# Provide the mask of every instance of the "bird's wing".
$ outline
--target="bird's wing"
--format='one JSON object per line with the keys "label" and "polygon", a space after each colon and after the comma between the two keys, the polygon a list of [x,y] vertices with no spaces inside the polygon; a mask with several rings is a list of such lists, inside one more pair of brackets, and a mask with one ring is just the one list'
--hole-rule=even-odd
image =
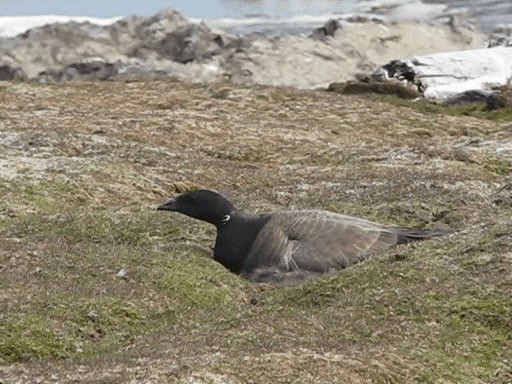
{"label": "bird's wing", "polygon": [[325,211],[283,211],[271,214],[270,219],[261,230],[254,243],[247,259],[247,268],[274,267],[289,271],[300,270],[315,272],[327,272],[331,270],[343,268],[369,257],[373,254],[384,250],[397,243],[397,234],[390,228],[366,220]]}

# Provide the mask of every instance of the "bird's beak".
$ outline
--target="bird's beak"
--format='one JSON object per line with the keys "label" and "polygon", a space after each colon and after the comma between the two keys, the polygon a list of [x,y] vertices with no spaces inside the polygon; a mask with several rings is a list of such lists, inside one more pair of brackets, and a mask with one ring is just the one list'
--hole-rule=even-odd
{"label": "bird's beak", "polygon": [[157,209],[158,210],[175,211],[176,209],[176,200],[174,199],[170,199],[170,200],[163,204],[158,206]]}

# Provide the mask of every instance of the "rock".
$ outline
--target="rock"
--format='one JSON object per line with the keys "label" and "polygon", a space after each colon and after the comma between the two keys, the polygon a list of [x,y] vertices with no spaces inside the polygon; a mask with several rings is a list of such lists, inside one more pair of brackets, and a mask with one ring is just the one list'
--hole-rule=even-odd
{"label": "rock", "polygon": [[5,65],[0,65],[0,81],[19,80],[21,80],[25,78],[25,76],[22,69],[10,66],[11,65],[3,64]]}
{"label": "rock", "polygon": [[486,100],[491,96],[492,92],[484,90],[469,90],[471,91],[466,91],[456,95],[446,100],[445,103],[449,105],[457,105],[477,103],[486,103]]}
{"label": "rock", "polygon": [[[133,28],[135,36],[141,39],[144,39],[150,37],[157,41],[163,39],[168,34],[183,26],[191,24],[181,13],[174,9],[168,8],[150,17],[140,17],[136,16],[131,18],[125,19],[126,20],[125,24],[128,30]],[[121,19],[118,23],[122,23]],[[130,27],[130,20],[132,24]]]}
{"label": "rock", "polygon": [[163,39],[170,33],[181,27],[191,23],[182,15],[177,11],[173,9],[166,9],[150,17],[133,16],[122,19],[111,25],[104,28],[109,32],[112,44],[118,48],[120,53],[129,56],[141,46],[153,46]]}
{"label": "rock", "polygon": [[57,82],[78,80],[87,81],[108,80],[113,78],[118,72],[116,65],[97,58],[93,59],[71,64],[61,69],[63,70],[43,72],[38,75],[38,82]]}
{"label": "rock", "polygon": [[120,269],[116,275],[118,277],[125,280],[128,280],[128,271],[127,273],[126,269],[122,268],[121,271]]}
{"label": "rock", "polygon": [[112,80],[133,81],[137,80],[139,81],[160,79],[162,78],[169,77],[169,73],[167,71],[155,68],[151,66],[145,65],[139,63],[123,64],[118,63],[116,66],[118,70],[116,74],[112,78]]}
{"label": "rock", "polygon": [[[266,38],[262,33],[249,33],[251,34],[244,35],[236,38],[230,39],[223,47],[228,51],[235,52],[233,53],[240,52],[245,52],[251,48],[256,41],[261,40]],[[222,39],[226,41],[226,38]]]}
{"label": "rock", "polygon": [[405,81],[414,82],[415,78],[415,73],[413,69],[406,63],[399,60],[394,60],[389,63],[382,66],[370,76],[377,80],[386,80],[394,78],[400,80],[400,81],[405,80]]}
{"label": "rock", "polygon": [[[15,37],[0,38],[0,57],[6,58],[2,63],[23,72],[15,72],[5,69],[5,78],[19,77],[39,81],[140,79],[171,76],[198,82],[222,81],[226,79],[247,85],[259,84],[305,88],[324,88],[334,81],[340,82],[353,79],[355,74],[375,68],[377,63],[418,53],[449,50],[455,46],[461,49],[485,41],[481,34],[467,30],[455,34],[445,25],[406,23],[386,24],[384,20],[362,19],[355,22],[332,20],[314,31],[310,38],[304,35],[287,35],[273,38],[257,33],[236,37],[224,31],[213,29],[204,23],[191,22],[175,10],[167,9],[151,17],[135,16],[119,20],[112,24],[102,26],[85,22],[47,25],[35,28]],[[342,27],[343,33],[336,32]]]}
{"label": "rock", "polygon": [[422,96],[421,94],[413,89],[405,87],[404,85],[398,82],[390,82],[367,79],[363,81],[350,81],[342,83],[331,83],[326,90],[342,94],[365,94],[370,93],[392,95],[406,99],[414,99]]}
{"label": "rock", "polygon": [[[412,23],[382,24],[382,22],[364,22],[354,23],[342,21],[341,24],[343,33],[335,32],[333,37],[326,38],[323,42],[304,36],[284,36],[272,39],[262,38],[254,40],[248,48],[238,51],[225,52],[220,57],[223,70],[231,81],[244,84],[263,84],[281,86],[293,86],[301,88],[325,88],[331,83],[352,80],[356,73],[372,71],[383,58],[388,56],[390,61],[398,53],[413,52],[415,53],[448,50],[452,47],[467,47],[471,44],[481,44],[485,39],[475,33],[467,30],[454,34],[447,25],[441,26]],[[436,39],[426,38],[434,34]]]}
{"label": "rock", "polygon": [[339,28],[340,27],[337,21],[338,20],[331,19],[322,27],[314,29],[310,37],[315,40],[319,40],[324,41],[328,36],[333,37],[335,33]]}
{"label": "rock", "polygon": [[490,111],[505,108],[512,108],[512,87],[507,86],[505,87],[501,87],[493,89],[493,93],[490,94],[486,99],[486,109]]}
{"label": "rock", "polygon": [[112,26],[112,34],[119,44],[126,44],[126,49],[121,52],[129,57],[136,57],[143,60],[151,60],[155,57],[162,59],[185,63],[208,58],[217,53],[224,44],[224,40],[222,36],[214,32],[204,23],[195,24],[190,22],[175,10],[168,9],[150,18],[133,17],[119,21]]}
{"label": "rock", "polygon": [[154,46],[151,47],[162,57],[181,63],[187,63],[193,61],[209,58],[216,54],[220,53],[223,46],[223,40],[221,36],[213,33],[206,24],[202,23],[197,25],[191,24],[183,26],[168,34]]}
{"label": "rock", "polygon": [[406,82],[417,87],[425,98],[445,101],[450,99],[452,103],[466,102],[480,99],[483,101],[494,87],[509,84],[512,80],[512,47],[504,46],[498,46],[488,49],[478,49],[459,51],[452,51],[420,56],[415,56],[401,60],[394,60],[378,69],[371,77],[383,79],[393,79]]}
{"label": "rock", "polygon": [[[175,10],[166,10],[152,17],[132,17],[120,20],[111,25],[103,26],[87,23],[72,22],[63,24],[52,24],[34,28],[14,38],[0,38],[0,55],[13,58],[13,64],[23,69],[29,79],[39,80],[42,72],[50,77],[61,76],[63,80],[85,75],[95,78],[109,77],[112,69],[109,65],[85,63],[91,57],[96,57],[107,63],[121,63],[130,62],[133,53],[142,47],[148,47],[155,48],[172,33],[178,31],[185,26],[191,26],[190,33],[184,33],[184,38],[189,37],[193,44],[188,41],[182,42],[181,45],[193,46],[196,51],[202,46],[196,42],[198,33],[191,23]],[[190,48],[178,49],[178,59],[186,61],[185,56],[191,57]],[[158,52],[148,55],[146,64],[150,67],[156,67],[154,62],[158,57]],[[197,31],[204,31],[208,27],[202,26]]]}
{"label": "rock", "polygon": [[79,78],[85,80],[105,80],[111,78],[117,71],[114,64],[110,63],[100,60],[94,60],[78,63],[73,63],[65,68],[64,75],[68,77],[64,80],[72,80]]}
{"label": "rock", "polygon": [[503,36],[498,36],[492,38],[486,42],[485,47],[486,48],[490,48],[502,46],[500,47],[512,47],[512,40],[507,37]]}
{"label": "rock", "polygon": [[22,68],[29,79],[37,78],[41,72],[57,71],[68,65],[81,62],[90,57],[99,57],[103,60],[114,62],[119,56],[119,52],[112,44],[108,30],[103,27],[87,23],[73,23],[48,25],[30,30],[25,33],[14,38],[0,39],[0,55],[10,56],[16,64]]}

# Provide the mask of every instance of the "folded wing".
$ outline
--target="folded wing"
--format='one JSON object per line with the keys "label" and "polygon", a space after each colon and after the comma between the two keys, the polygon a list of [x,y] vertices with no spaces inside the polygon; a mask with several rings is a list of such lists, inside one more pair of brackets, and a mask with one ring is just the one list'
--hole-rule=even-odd
{"label": "folded wing", "polygon": [[383,251],[397,243],[397,233],[391,228],[362,219],[324,211],[282,211],[271,214],[270,220],[263,227],[252,246],[243,269],[248,272],[257,268],[278,268],[284,271],[303,271],[323,273],[346,267],[369,257],[375,253]]}

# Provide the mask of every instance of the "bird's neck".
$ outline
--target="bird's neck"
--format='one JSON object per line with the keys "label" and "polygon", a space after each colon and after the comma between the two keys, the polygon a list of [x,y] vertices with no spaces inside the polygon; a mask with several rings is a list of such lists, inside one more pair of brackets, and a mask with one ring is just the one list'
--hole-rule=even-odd
{"label": "bird's neck", "polygon": [[268,219],[267,215],[251,215],[234,211],[229,222],[222,226],[217,227],[217,236],[214,251],[214,259],[234,273],[239,273],[247,257],[251,247],[259,232]]}

